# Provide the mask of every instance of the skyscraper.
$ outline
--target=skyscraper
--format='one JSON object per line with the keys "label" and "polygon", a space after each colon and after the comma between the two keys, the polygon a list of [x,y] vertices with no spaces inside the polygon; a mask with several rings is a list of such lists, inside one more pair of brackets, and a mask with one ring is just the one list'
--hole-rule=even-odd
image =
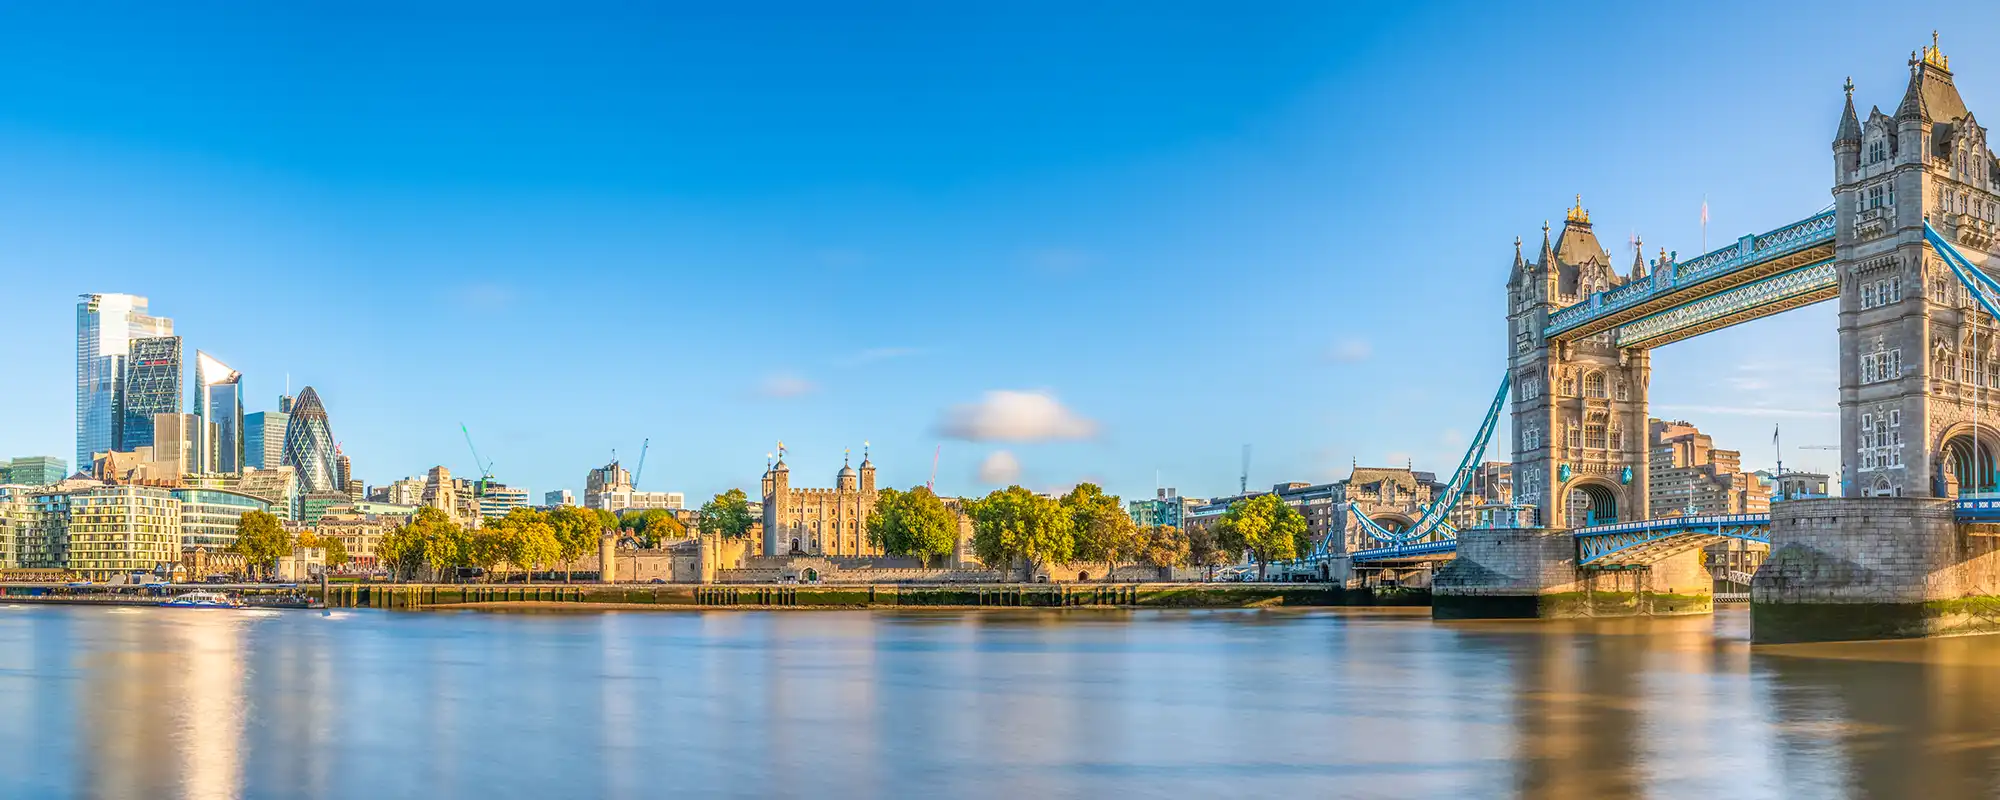
{"label": "skyscraper", "polygon": [[248,413],[244,419],[244,462],[247,467],[257,469],[274,469],[282,463],[284,438],[289,417],[289,413],[279,411]]}
{"label": "skyscraper", "polygon": [[125,420],[126,367],[133,339],[172,336],[172,319],[149,316],[147,298],[124,294],[85,294],[77,306],[76,464],[90,464],[94,453],[120,449]]}
{"label": "skyscraper", "polygon": [[335,474],[335,442],[330,429],[329,418],[314,389],[309,386],[303,389],[292,404],[283,445],[282,463],[296,469],[301,493],[342,491],[344,487],[337,485]]}
{"label": "skyscraper", "polygon": [[179,413],[182,400],[182,342],[179,336],[136,338],[130,343],[125,372],[125,397],[121,435],[117,449],[130,451],[153,444],[153,419],[156,415]]}
{"label": "skyscraper", "polygon": [[152,442],[153,460],[178,475],[205,472],[202,465],[214,459],[213,450],[205,448],[219,439],[215,431],[217,426],[196,415],[175,413],[155,415]]}
{"label": "skyscraper", "polygon": [[202,465],[202,472],[232,474],[241,472],[244,460],[243,427],[243,406],[241,390],[241,373],[203,351],[197,351],[196,379],[197,395],[194,412],[213,425],[218,438],[200,449],[204,454],[215,453],[215,461]]}

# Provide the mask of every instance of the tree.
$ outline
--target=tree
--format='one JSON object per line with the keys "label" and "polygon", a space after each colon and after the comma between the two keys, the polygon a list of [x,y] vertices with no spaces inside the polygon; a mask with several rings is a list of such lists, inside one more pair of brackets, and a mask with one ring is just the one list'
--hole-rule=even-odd
{"label": "tree", "polygon": [[325,563],[330,567],[337,567],[347,564],[351,559],[342,539],[332,536],[319,536],[318,540],[325,551]]}
{"label": "tree", "polygon": [[252,511],[243,513],[238,522],[236,539],[226,550],[245,556],[247,566],[253,569],[261,567],[269,574],[274,569],[278,558],[291,554],[293,547],[293,539],[274,515],[261,511]]}
{"label": "tree", "polygon": [[1139,532],[1136,554],[1139,559],[1155,567],[1166,569],[1189,562],[1191,551],[1191,536],[1174,526],[1161,524],[1149,527]]}
{"label": "tree", "polygon": [[619,519],[619,527],[631,531],[643,547],[650,548],[658,547],[665,540],[686,537],[686,526],[670,511],[662,509],[649,509],[641,512],[627,514]]}
{"label": "tree", "polygon": [[576,560],[596,550],[605,525],[597,510],[565,506],[549,512],[547,518],[560,549],[559,557],[564,564],[565,582],[569,582],[571,575],[571,566]]}
{"label": "tree", "polygon": [[449,568],[470,564],[470,543],[463,530],[441,510],[427,506],[420,508],[411,521],[385,536],[377,548],[378,557],[405,579],[413,579],[421,570],[428,569],[435,574]]}
{"label": "tree", "polygon": [[1207,572],[1206,578],[1212,579],[1214,566],[1226,563],[1233,559],[1233,554],[1241,551],[1227,547],[1218,530],[1220,524],[1211,523],[1193,525],[1183,532],[1187,540],[1188,551],[1187,564],[1205,567]]}
{"label": "tree", "polygon": [[507,560],[508,544],[506,540],[513,532],[513,528],[502,518],[467,533],[467,545],[464,550],[464,564],[481,569],[483,581],[490,582],[495,568],[501,561]]}
{"label": "tree", "polygon": [[698,513],[698,528],[703,533],[712,533],[731,538],[745,537],[756,520],[750,513],[746,494],[741,489],[731,489],[715,496],[712,500],[702,506]]}
{"label": "tree", "polygon": [[1067,562],[1074,554],[1073,521],[1058,501],[1037,495],[1017,485],[993,492],[971,504],[970,513],[974,522],[974,548],[981,560],[988,564],[1001,564],[1009,568],[1016,559],[1025,561],[1029,579],[1045,564]]}
{"label": "tree", "polygon": [[929,568],[931,557],[951,554],[957,544],[958,518],[928,487],[918,486],[904,492],[886,488],[880,492],[873,512],[867,522],[868,540],[890,555],[919,558],[924,567]]}
{"label": "tree", "polygon": [[554,533],[553,527],[546,522],[537,520],[518,522],[510,519],[503,521],[498,537],[498,547],[505,560],[524,571],[528,583],[532,583],[532,575],[535,569],[558,558],[561,552],[561,546]]}
{"label": "tree", "polygon": [[1260,580],[1265,579],[1269,562],[1296,558],[1311,547],[1305,518],[1274,494],[1265,494],[1232,503],[1219,522],[1227,540],[1250,552],[1258,562]]}
{"label": "tree", "polygon": [[1091,483],[1080,483],[1059,501],[1071,517],[1075,543],[1074,559],[1085,562],[1103,562],[1106,566],[1104,577],[1108,580],[1117,560],[1129,557],[1137,548],[1137,525],[1124,510],[1118,496],[1104,494],[1099,486]]}

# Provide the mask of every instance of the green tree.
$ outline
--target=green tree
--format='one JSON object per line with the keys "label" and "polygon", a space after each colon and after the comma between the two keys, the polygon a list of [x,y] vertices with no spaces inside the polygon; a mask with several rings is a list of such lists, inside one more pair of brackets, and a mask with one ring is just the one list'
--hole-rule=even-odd
{"label": "green tree", "polygon": [[1191,538],[1187,533],[1173,526],[1161,524],[1148,527],[1139,532],[1136,554],[1139,559],[1153,566],[1164,569],[1188,563],[1191,555]]}
{"label": "green tree", "polygon": [[880,492],[873,512],[866,523],[869,540],[889,555],[917,557],[927,569],[933,557],[951,554],[957,543],[958,518],[928,487],[918,486],[906,491],[885,489]]}
{"label": "green tree", "polygon": [[755,520],[749,510],[746,493],[739,489],[731,489],[715,496],[712,500],[702,506],[698,513],[698,528],[703,533],[716,533],[729,538],[741,538],[747,535]]}
{"label": "green tree", "polygon": [[974,525],[974,550],[983,562],[1009,569],[1016,560],[1024,561],[1030,581],[1044,564],[1068,562],[1074,554],[1073,521],[1057,500],[1037,495],[1017,485],[993,492],[971,504],[970,512]]}
{"label": "green tree", "polygon": [[274,569],[278,558],[291,554],[293,547],[293,539],[274,515],[261,511],[252,511],[243,513],[238,522],[236,538],[226,551],[245,556],[247,566],[253,570],[262,568],[267,576]]}
{"label": "green tree", "polygon": [[1240,549],[1233,549],[1227,546],[1218,530],[1219,525],[1214,523],[1192,525],[1184,530],[1188,548],[1187,563],[1192,566],[1203,566],[1206,572],[1205,579],[1213,580],[1213,567],[1232,561],[1235,553],[1240,553]]}
{"label": "green tree", "polygon": [[524,571],[528,583],[532,583],[532,575],[536,569],[557,559],[561,553],[561,546],[555,535],[553,527],[548,522],[537,520],[516,521],[509,519],[504,522],[497,534],[497,547],[507,562]]}
{"label": "green tree", "polygon": [[633,533],[643,547],[650,548],[657,547],[666,540],[686,537],[686,526],[670,511],[662,509],[649,509],[635,513],[629,513],[618,519],[620,527]]}
{"label": "green tree", "polygon": [[377,547],[378,557],[403,579],[414,579],[427,568],[434,576],[447,569],[469,564],[469,542],[463,530],[442,511],[431,507],[421,507],[410,521],[384,537]]}
{"label": "green tree", "polygon": [[1310,548],[1308,527],[1304,517],[1274,494],[1265,494],[1233,503],[1223,515],[1219,523],[1227,541],[1249,551],[1257,559],[1260,581],[1266,577],[1269,562],[1296,558]]}
{"label": "green tree", "polygon": [[351,558],[343,542],[340,538],[332,536],[319,537],[320,546],[325,550],[325,563],[330,567],[342,566],[350,562]]}
{"label": "green tree", "polygon": [[1131,557],[1137,549],[1137,525],[1124,510],[1118,496],[1104,494],[1099,486],[1091,483],[1080,483],[1059,501],[1072,519],[1075,544],[1074,560],[1085,562],[1106,564],[1104,579],[1108,581],[1117,561]]}
{"label": "green tree", "polygon": [[502,518],[465,533],[466,543],[463,549],[465,565],[475,567],[482,571],[482,581],[490,582],[498,564],[506,560],[509,547],[507,540],[514,530]]}
{"label": "green tree", "polygon": [[565,582],[570,582],[572,565],[576,560],[596,551],[605,526],[597,510],[566,506],[550,511],[546,518],[552,528],[560,549],[559,558],[564,562]]}

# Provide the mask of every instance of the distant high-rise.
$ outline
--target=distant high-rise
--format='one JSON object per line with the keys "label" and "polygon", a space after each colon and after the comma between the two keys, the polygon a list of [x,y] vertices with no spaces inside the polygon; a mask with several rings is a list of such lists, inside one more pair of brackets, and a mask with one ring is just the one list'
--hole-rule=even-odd
{"label": "distant high-rise", "polygon": [[280,411],[276,412],[259,412],[248,414],[244,417],[244,462],[247,467],[255,469],[274,469],[282,463],[284,438],[290,414]]}
{"label": "distant high-rise", "polygon": [[351,462],[345,454],[340,452],[340,448],[336,442],[335,451],[334,478],[337,491],[347,492],[349,485],[352,481]]}
{"label": "distant high-rise", "polygon": [[124,294],[85,294],[77,306],[76,464],[90,465],[94,453],[121,449],[126,416],[127,362],[134,339],[172,336],[172,319],[149,316],[147,298]]}
{"label": "distant high-rise", "polygon": [[278,409],[279,413],[289,414],[293,411],[294,397],[290,395],[280,395]]}
{"label": "distant high-rise", "polygon": [[202,453],[213,453],[215,460],[202,464],[201,472],[233,474],[242,472],[244,458],[243,429],[243,403],[240,373],[205,352],[197,351],[195,413],[214,425],[216,439],[202,448]]}
{"label": "distant high-rise", "polygon": [[157,414],[170,414],[179,412],[182,400],[182,344],[179,336],[136,338],[130,343],[125,372],[125,398],[119,450],[133,451],[140,447],[152,445],[153,419]]}
{"label": "distant high-rise", "polygon": [[195,415],[175,413],[155,415],[152,443],[153,461],[164,465],[166,469],[178,475],[204,472],[202,465],[214,459],[213,451],[206,449],[219,439],[214,430],[216,426]]}
{"label": "distant high-rise", "polygon": [[66,461],[58,457],[50,456],[14,457],[10,462],[0,463],[5,469],[0,471],[0,483],[22,485],[36,487],[58,483],[68,476],[68,466]]}
{"label": "distant high-rise", "polygon": [[306,386],[292,404],[283,445],[282,463],[296,469],[301,493],[344,491],[345,487],[336,483],[335,468],[335,442],[331,432],[328,415],[314,389]]}

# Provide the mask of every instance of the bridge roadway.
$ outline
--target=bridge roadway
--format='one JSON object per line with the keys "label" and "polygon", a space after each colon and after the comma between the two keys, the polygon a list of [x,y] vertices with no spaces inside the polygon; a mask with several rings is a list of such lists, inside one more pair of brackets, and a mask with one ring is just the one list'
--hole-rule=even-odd
{"label": "bridge roadway", "polygon": [[[1769,544],[1770,514],[1738,514],[1676,517],[1592,526],[1571,530],[1577,544],[1577,562],[1580,567],[1608,570],[1642,568],[1659,560],[1698,547],[1732,539]],[[1358,550],[1351,554],[1352,564],[1394,564],[1446,560],[1456,556],[1457,540],[1452,538]],[[2000,523],[2000,492],[1965,496],[1956,501],[1956,518],[1961,523]]]}

